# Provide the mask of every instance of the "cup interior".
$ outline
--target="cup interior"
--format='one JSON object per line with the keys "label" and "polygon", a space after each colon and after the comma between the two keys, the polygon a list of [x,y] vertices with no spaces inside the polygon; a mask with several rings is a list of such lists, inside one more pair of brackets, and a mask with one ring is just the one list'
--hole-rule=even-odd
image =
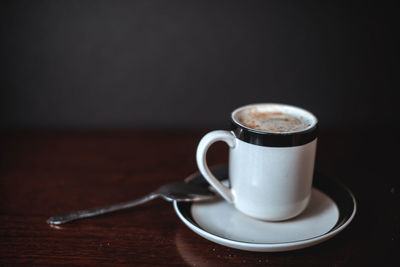
{"label": "cup interior", "polygon": [[[253,104],[244,106],[238,108],[232,112],[232,121],[244,128],[254,131],[272,133],[281,133],[285,134],[290,133],[294,133],[306,131],[314,127],[317,123],[317,118],[310,112],[304,109],[295,106],[283,104],[267,103],[263,103],[259,104]],[[299,127],[282,131],[277,131],[269,129],[261,129],[257,127],[252,127],[252,125],[246,124],[242,121],[255,114],[283,114],[297,119],[302,123]]]}

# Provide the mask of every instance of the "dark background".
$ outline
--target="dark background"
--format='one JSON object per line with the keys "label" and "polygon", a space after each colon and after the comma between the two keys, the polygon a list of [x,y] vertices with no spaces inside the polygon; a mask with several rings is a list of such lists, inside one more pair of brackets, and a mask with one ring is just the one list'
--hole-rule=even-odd
{"label": "dark background", "polygon": [[0,121],[2,128],[59,127],[131,128],[138,127],[225,127],[231,110],[240,105],[257,102],[281,102],[300,106],[310,110],[318,116],[323,127],[345,129],[352,126],[385,127],[396,121],[394,89],[396,85],[394,79],[395,51],[394,36],[398,33],[394,26],[395,7],[386,3],[370,1],[161,1],[148,0],[128,1],[11,1],[1,3],[1,65]]}

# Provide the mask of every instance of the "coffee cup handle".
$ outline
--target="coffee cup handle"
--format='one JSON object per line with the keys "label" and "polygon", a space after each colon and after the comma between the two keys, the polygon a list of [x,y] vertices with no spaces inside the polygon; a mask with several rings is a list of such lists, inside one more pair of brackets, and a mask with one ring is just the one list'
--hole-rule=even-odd
{"label": "coffee cup handle", "polygon": [[196,157],[198,167],[200,172],[203,176],[216,190],[222,197],[230,203],[234,203],[234,198],[232,193],[230,189],[225,186],[213,175],[208,166],[206,160],[206,155],[209,148],[212,144],[219,141],[223,141],[228,144],[229,148],[234,148],[236,145],[236,141],[235,137],[232,132],[227,131],[223,130],[218,130],[207,133],[201,140],[197,148]]}

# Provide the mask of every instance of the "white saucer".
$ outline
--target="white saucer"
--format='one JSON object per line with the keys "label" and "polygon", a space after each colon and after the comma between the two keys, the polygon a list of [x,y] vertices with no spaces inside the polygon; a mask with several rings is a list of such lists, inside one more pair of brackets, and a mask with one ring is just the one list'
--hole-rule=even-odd
{"label": "white saucer", "polygon": [[[196,203],[180,203],[174,202],[174,208],[179,217],[188,227],[201,236],[209,240],[222,245],[243,250],[265,252],[294,250],[314,245],[331,238],[340,232],[351,222],[356,212],[356,203],[353,194],[344,186],[332,180],[324,179],[320,176],[316,176],[309,206],[303,213],[293,219],[281,222],[269,222],[257,220],[238,212],[232,205],[221,199],[212,202]],[[225,166],[213,170],[221,180],[227,177],[227,169]],[[189,178],[197,183],[203,183],[201,175],[197,174]]]}

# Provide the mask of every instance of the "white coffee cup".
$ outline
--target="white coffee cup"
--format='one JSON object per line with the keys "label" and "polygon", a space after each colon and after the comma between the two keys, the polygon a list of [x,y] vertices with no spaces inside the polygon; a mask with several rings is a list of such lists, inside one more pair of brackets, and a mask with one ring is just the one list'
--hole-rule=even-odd
{"label": "white coffee cup", "polygon": [[[247,215],[258,219],[272,221],[280,221],[295,217],[305,209],[309,202],[311,194],[317,139],[318,122],[315,116],[306,110],[293,106],[282,104],[252,104],[235,109],[231,115],[232,131],[219,130],[213,131],[205,135],[198,145],[196,157],[198,167],[201,173],[223,198],[234,205],[238,210]],[[278,131],[264,131],[248,127],[239,121],[240,117],[250,110],[258,110],[262,112],[279,112],[296,117],[307,123],[300,130]],[[209,146],[218,141],[225,141],[229,146],[229,176],[231,189],[221,184],[210,171],[206,162],[206,154]]]}

